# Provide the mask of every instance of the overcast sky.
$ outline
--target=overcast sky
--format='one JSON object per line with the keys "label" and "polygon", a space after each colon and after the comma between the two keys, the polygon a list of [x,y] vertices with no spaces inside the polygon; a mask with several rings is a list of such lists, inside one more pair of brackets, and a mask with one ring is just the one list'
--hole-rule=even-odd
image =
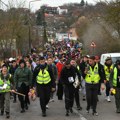
{"label": "overcast sky", "polygon": [[[58,6],[62,5],[66,3],[79,3],[82,1],[80,0],[42,0],[37,2],[31,3],[32,7],[34,7],[34,9],[37,8],[39,8],[39,5],[47,4],[49,6]],[[90,2],[88,3],[95,3],[94,0],[86,0]],[[31,0],[26,0],[29,1]],[[36,6],[36,7],[35,8],[35,6]]]}
{"label": "overcast sky", "polygon": [[[29,2],[30,2],[30,6],[32,9],[32,10],[36,10],[40,8],[41,5],[45,4],[49,6],[58,6],[62,5],[66,3],[79,3],[82,1],[80,0],[11,0],[14,1],[19,1],[17,2],[21,1],[19,2],[23,1],[26,1],[26,7],[28,7],[29,6]],[[93,3],[91,4],[97,3],[95,2],[100,0],[83,0],[86,1],[89,3]],[[11,1],[9,0],[2,0],[3,2],[7,4],[7,1]],[[34,1],[36,2],[31,2],[29,1]]]}

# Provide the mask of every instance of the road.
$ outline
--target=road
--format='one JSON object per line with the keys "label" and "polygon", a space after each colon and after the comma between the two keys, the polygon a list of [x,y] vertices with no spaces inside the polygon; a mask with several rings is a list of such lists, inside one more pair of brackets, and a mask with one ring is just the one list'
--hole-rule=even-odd
{"label": "road", "polygon": [[[111,102],[107,102],[105,99],[105,95],[104,94],[100,96],[99,95],[99,100],[97,110],[99,114],[99,116],[93,116],[91,110],[89,114],[86,113],[86,101],[82,101],[81,99],[81,105],[83,108],[83,110],[81,111],[77,111],[75,105],[73,109],[74,113],[72,114],[68,117],[65,116],[64,101],[58,101],[56,97],[55,98],[55,102],[53,102],[49,103],[49,109],[47,111],[47,115],[46,117],[42,117],[41,115],[41,111],[39,103],[39,99],[37,98],[35,102],[31,101],[31,103],[28,110],[27,109],[25,113],[20,113],[20,105],[18,100],[17,103],[12,103],[12,98],[11,101],[11,115],[10,120],[120,120],[120,114],[116,114],[115,111],[116,110],[115,107],[114,99],[113,95],[111,98]],[[4,116],[0,116],[0,120],[6,120],[5,115]]]}

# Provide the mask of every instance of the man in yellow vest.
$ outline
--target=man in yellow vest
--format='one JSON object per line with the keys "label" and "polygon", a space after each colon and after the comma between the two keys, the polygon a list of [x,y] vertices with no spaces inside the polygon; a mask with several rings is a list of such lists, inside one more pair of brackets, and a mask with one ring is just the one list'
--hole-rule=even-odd
{"label": "man in yellow vest", "polygon": [[[40,99],[40,104],[42,112],[42,116],[45,117],[46,115],[46,106],[48,103],[50,99],[50,97],[51,91],[55,91],[55,81],[54,76],[52,70],[47,64],[45,61],[44,57],[40,57],[40,65],[38,65],[35,69],[33,73],[33,85],[36,86],[37,89],[37,94]],[[36,85],[35,84],[36,82]]]}
{"label": "man in yellow vest", "polygon": [[116,113],[120,113],[120,60],[115,67],[114,66],[113,70],[110,75],[110,85],[111,89],[110,90],[113,95],[114,93],[115,99],[116,109]]}
{"label": "man in yellow vest", "polygon": [[105,61],[104,69],[106,78],[104,82],[106,86],[106,98],[108,102],[111,102],[110,95],[110,83],[109,85],[110,74],[113,69],[113,67],[112,60],[109,56]]}
{"label": "man in yellow vest", "polygon": [[14,85],[14,83],[12,75],[8,73],[8,70],[6,65],[4,65],[3,64],[2,69],[0,76],[0,105],[1,115],[3,115],[5,110],[6,114],[6,118],[9,118],[10,116],[10,96],[11,84]]}
{"label": "man in yellow vest", "polygon": [[98,96],[99,82],[100,80],[104,80],[105,79],[105,75],[103,71],[105,71],[101,69],[104,69],[100,67],[99,64],[95,63],[95,57],[93,56],[92,55],[89,59],[89,65],[88,63],[87,67],[84,72],[85,74],[86,90],[87,106],[86,112],[89,113],[90,107],[92,107],[93,112],[92,114],[97,116],[98,114],[96,110],[98,97],[97,94]]}

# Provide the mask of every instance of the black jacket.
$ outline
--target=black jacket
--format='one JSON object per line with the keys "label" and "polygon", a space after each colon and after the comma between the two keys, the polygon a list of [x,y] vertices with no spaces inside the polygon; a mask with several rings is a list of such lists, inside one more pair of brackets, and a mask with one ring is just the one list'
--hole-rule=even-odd
{"label": "black jacket", "polygon": [[85,69],[87,66],[87,62],[82,61],[80,64],[80,67],[79,65],[81,73],[83,78],[85,79],[85,74],[84,73]]}
{"label": "black jacket", "polygon": [[[78,76],[79,80],[81,80],[81,76],[77,68],[73,66],[72,66],[68,69],[65,67],[62,69],[60,77],[61,82],[66,85],[72,85],[75,81],[76,73]],[[74,79],[74,81],[72,82],[69,81],[69,77],[73,77]]]}

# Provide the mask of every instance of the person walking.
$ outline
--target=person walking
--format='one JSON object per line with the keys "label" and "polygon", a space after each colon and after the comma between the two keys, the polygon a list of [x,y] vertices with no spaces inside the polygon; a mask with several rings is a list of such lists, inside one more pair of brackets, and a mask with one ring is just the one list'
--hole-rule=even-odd
{"label": "person walking", "polygon": [[[76,86],[75,90],[75,94],[74,98],[75,96],[75,101],[77,106],[77,110],[82,110],[82,108],[80,104],[80,99],[79,92],[81,79],[77,79],[80,80],[78,85]],[[71,60],[70,63],[72,66],[76,67],[80,74],[80,69],[79,64],[78,66],[75,60]]]}
{"label": "person walking", "polygon": [[64,65],[63,62],[63,58],[60,58],[59,62],[56,64],[57,69],[58,73],[58,75],[57,82],[58,80],[57,89],[57,94],[58,100],[62,100],[63,98],[63,85],[62,85],[60,76],[62,69]]}
{"label": "person walking", "polygon": [[88,114],[91,106],[93,111],[92,114],[97,116],[98,114],[96,110],[98,98],[97,94],[98,96],[99,82],[101,79],[102,81],[106,79],[105,78],[104,72],[99,64],[95,63],[95,57],[93,56],[92,55],[89,59],[89,65],[85,70],[84,72],[85,74],[86,90],[87,106],[86,111],[87,109],[87,112]]}
{"label": "person walking", "polygon": [[120,60],[113,69],[110,75],[110,86],[111,90],[110,88],[111,93],[115,96],[115,100],[116,108],[116,113],[120,113]]}
{"label": "person walking", "polygon": [[[57,80],[57,68],[53,61],[54,60],[50,57],[49,59],[48,57],[47,63],[51,68],[52,69],[55,81]],[[51,93],[50,102],[54,102],[54,92],[51,91]]]}
{"label": "person walking", "polygon": [[88,60],[88,56],[86,56],[88,55],[84,56],[82,62],[80,64],[80,68],[82,77],[81,82],[82,88],[81,88],[83,96],[83,99],[81,100],[85,101],[86,99],[86,94],[85,81],[85,73],[84,73],[86,66],[87,68]]}
{"label": "person walking", "polygon": [[34,67],[32,65],[32,60],[28,60],[30,61],[26,61],[26,67],[30,69],[33,74]]}
{"label": "person walking", "polygon": [[51,91],[55,91],[55,85],[56,87],[55,82],[54,76],[52,70],[47,64],[45,61],[45,58],[44,57],[40,57],[40,65],[38,65],[35,69],[33,73],[33,85],[31,86],[36,86],[37,95],[38,95],[40,102],[40,104],[42,112],[42,116],[45,117],[46,115],[46,106],[48,103],[50,99]]}
{"label": "person walking", "polygon": [[19,62],[19,66],[15,72],[14,77],[15,84],[17,89],[17,93],[18,92],[25,95],[25,97],[23,96],[18,95],[19,100],[20,102],[21,108],[21,110],[22,108],[21,113],[24,113],[26,108],[27,111],[28,107],[28,104],[31,104],[29,103],[29,99],[28,95],[29,91],[32,81],[32,73],[30,69],[26,67],[26,64],[24,60],[22,58]]}
{"label": "person walking", "polygon": [[113,69],[114,65],[112,64],[112,60],[109,56],[107,59],[106,57],[104,68],[106,78],[104,82],[106,86],[106,98],[108,102],[111,102],[110,95],[110,83],[109,82],[110,74]]}
{"label": "person walking", "polygon": [[77,75],[79,79],[79,81],[81,77],[79,71],[76,69],[78,68],[76,68],[70,64],[70,60],[67,60],[65,63],[65,65],[62,70],[61,73],[60,78],[62,83],[64,87],[65,101],[66,116],[69,116],[69,112],[73,113],[72,107],[73,107],[74,100],[75,88],[73,84],[74,84],[76,75]]}
{"label": "person walking", "polygon": [[[104,73],[104,67],[100,62],[100,57],[99,56],[95,56],[95,61],[98,65],[99,63],[99,67],[100,65],[102,69],[100,70],[103,70]],[[101,95],[101,81],[100,79],[99,84],[98,95]]]}
{"label": "person walking", "polygon": [[[12,60],[12,65],[10,67],[9,72],[13,77],[14,75],[14,74],[16,70],[18,67],[17,62],[16,64],[16,60]],[[14,92],[13,94],[13,103],[16,103],[16,96],[17,96]]]}
{"label": "person walking", "polygon": [[11,85],[14,89],[14,82],[13,78],[11,74],[9,74],[8,69],[6,65],[3,65],[2,68],[2,70],[0,74],[0,105],[1,115],[3,115],[5,110],[6,114],[6,118],[10,118],[10,95]]}

